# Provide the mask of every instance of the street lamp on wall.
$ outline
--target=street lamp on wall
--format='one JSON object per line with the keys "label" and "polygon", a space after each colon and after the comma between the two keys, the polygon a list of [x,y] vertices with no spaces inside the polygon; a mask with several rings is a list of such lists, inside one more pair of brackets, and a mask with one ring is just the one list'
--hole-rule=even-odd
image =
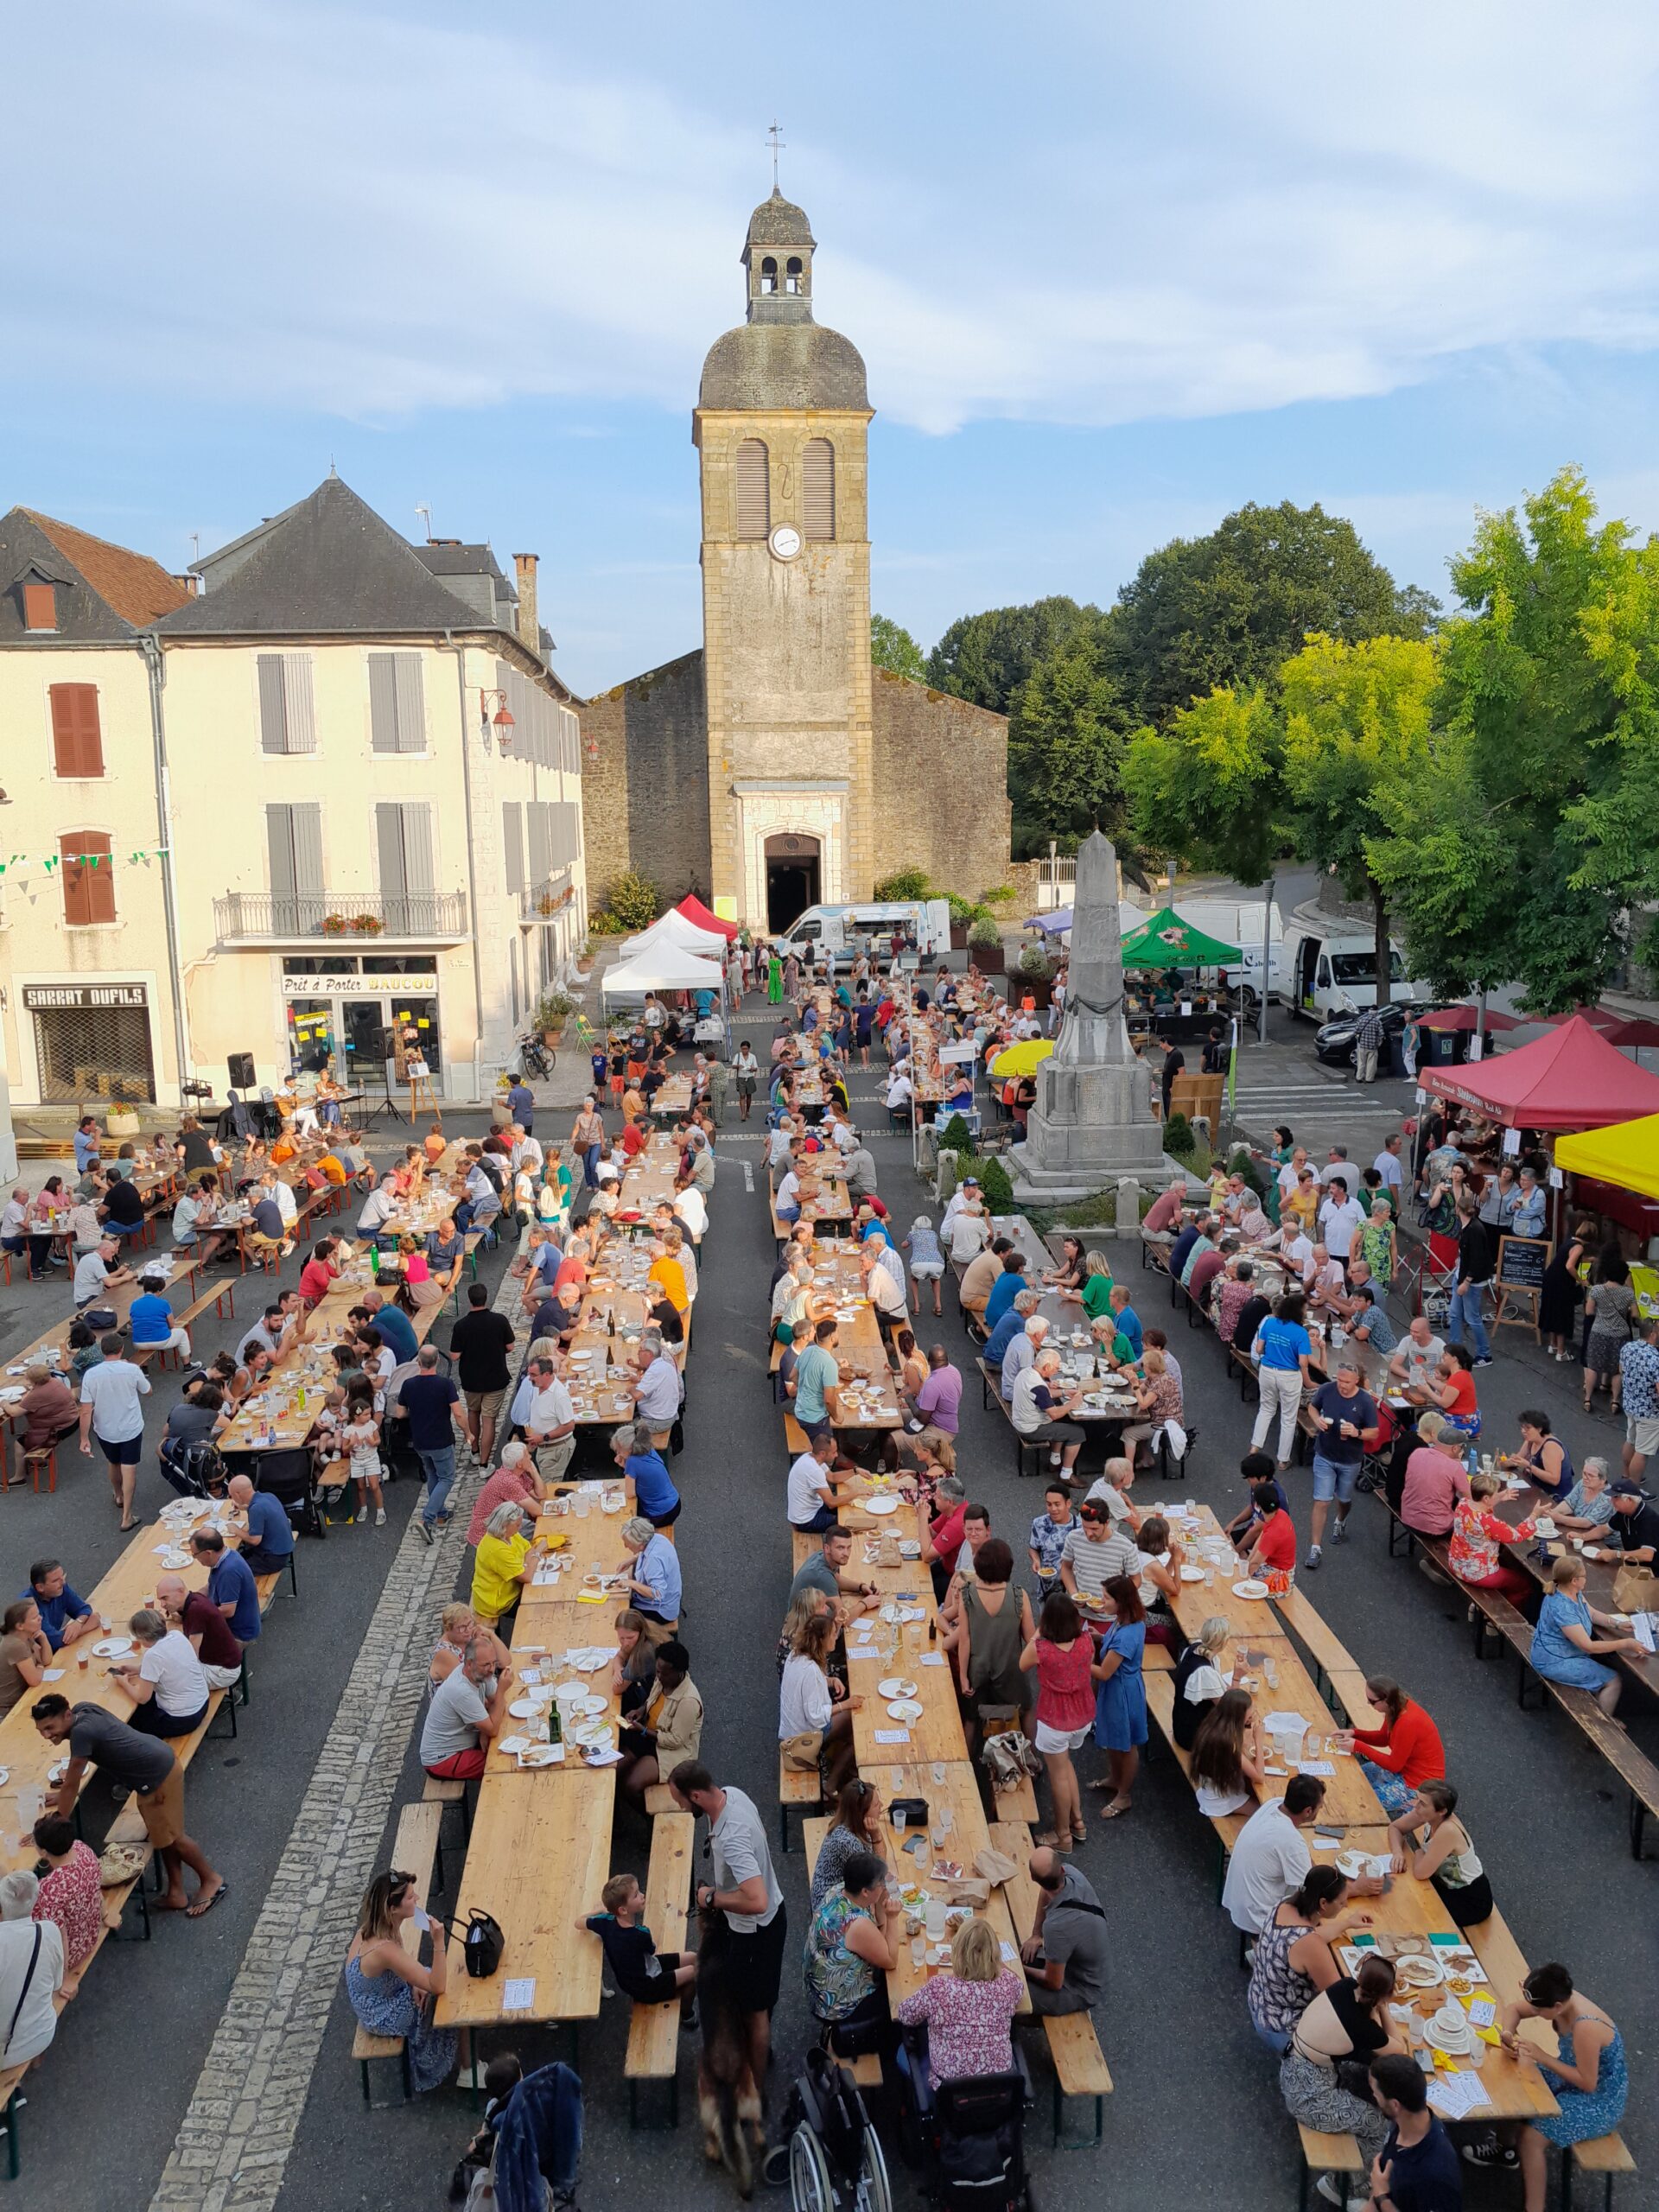
{"label": "street lamp on wall", "polygon": [[510,751],[516,721],[507,704],[505,690],[480,689],[480,736],[486,753],[493,732],[499,753],[504,756]]}

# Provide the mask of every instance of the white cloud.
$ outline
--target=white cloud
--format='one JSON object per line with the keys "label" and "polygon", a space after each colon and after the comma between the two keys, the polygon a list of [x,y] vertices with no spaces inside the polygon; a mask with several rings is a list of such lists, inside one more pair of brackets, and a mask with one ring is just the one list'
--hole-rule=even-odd
{"label": "white cloud", "polygon": [[[785,173],[817,222],[819,311],[860,343],[883,412],[934,432],[995,416],[1090,424],[1224,413],[1389,391],[1474,348],[1659,346],[1659,256],[1650,223],[1659,161],[1651,125],[1659,22],[1635,0],[1586,0],[1568,15],[1538,0],[1346,12],[1301,0],[1112,13],[1077,4],[1038,6],[1013,39],[1008,12],[980,0],[938,20],[849,4],[837,19],[846,54],[794,56],[773,13],[638,8],[588,22],[573,12],[493,11],[485,29],[409,0],[376,15],[268,0],[257,9],[162,0],[138,10],[97,0],[72,16],[42,10],[14,26],[10,168],[50,183],[6,229],[0,330],[10,359],[47,378],[380,420],[528,394],[689,406],[705,346],[739,315],[741,225],[763,178],[753,82],[797,111],[805,151]],[[60,78],[74,82],[74,157],[65,160]]]}

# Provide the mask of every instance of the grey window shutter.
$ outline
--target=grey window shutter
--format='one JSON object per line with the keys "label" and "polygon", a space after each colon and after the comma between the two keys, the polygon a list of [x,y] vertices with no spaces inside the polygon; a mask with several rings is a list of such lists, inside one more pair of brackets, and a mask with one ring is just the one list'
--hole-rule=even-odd
{"label": "grey window shutter", "polygon": [[296,896],[300,910],[299,927],[308,930],[320,925],[325,889],[323,871],[321,804],[313,803],[293,805],[289,810],[292,834],[293,870]]}
{"label": "grey window shutter", "polygon": [[835,487],[835,461],[833,447],[827,439],[818,438],[808,442],[803,454],[803,518],[804,538],[812,541],[832,541],[836,535]]}
{"label": "grey window shutter", "polygon": [[398,722],[395,661],[397,657],[387,652],[372,652],[368,656],[372,751],[378,753],[398,751]]}
{"label": "grey window shutter", "polygon": [[260,711],[262,751],[268,754],[281,754],[289,751],[283,677],[283,657],[279,654],[261,654],[257,656],[257,675]]}
{"label": "grey window shutter", "polygon": [[375,807],[382,914],[388,929],[397,934],[408,934],[408,883],[405,864],[404,831],[404,809],[400,804],[382,803]]}
{"label": "grey window shutter", "polygon": [[268,845],[273,928],[281,933],[293,933],[298,927],[296,874],[292,817],[294,810],[286,805],[270,805],[266,808]]}
{"label": "grey window shutter", "polygon": [[397,749],[405,753],[424,753],[427,748],[423,698],[423,666],[419,654],[401,652],[390,657],[394,665],[397,738]]}
{"label": "grey window shutter", "polygon": [[505,802],[503,807],[504,844],[505,858],[505,884],[509,893],[521,893],[525,887],[521,803]]}
{"label": "grey window shutter", "polygon": [[407,893],[408,918],[404,926],[410,933],[429,935],[436,927],[435,873],[431,809],[427,804],[406,804],[401,808],[404,871]]}
{"label": "grey window shutter", "polygon": [[760,440],[748,439],[739,443],[735,461],[736,536],[742,540],[766,540],[770,531],[768,448]]}
{"label": "grey window shutter", "polygon": [[311,656],[307,653],[286,653],[282,656],[283,678],[287,739],[286,750],[291,753],[312,753],[315,748],[313,703]]}
{"label": "grey window shutter", "polygon": [[546,881],[551,871],[548,829],[548,807],[543,802],[531,802],[528,810],[530,880],[533,888]]}

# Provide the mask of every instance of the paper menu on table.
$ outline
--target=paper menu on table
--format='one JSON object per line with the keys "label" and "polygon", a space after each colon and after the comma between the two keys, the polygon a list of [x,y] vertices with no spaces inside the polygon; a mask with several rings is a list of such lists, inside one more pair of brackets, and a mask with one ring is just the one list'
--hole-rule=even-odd
{"label": "paper menu on table", "polygon": [[875,1732],[874,1740],[879,1745],[895,1745],[906,1744],[911,1741],[911,1732],[907,1728]]}
{"label": "paper menu on table", "polygon": [[1472,1999],[1468,2003],[1466,2008],[1471,2023],[1478,2028],[1491,2027],[1497,2019],[1497,2006],[1492,2000],[1483,1999]]}
{"label": "paper menu on table", "polygon": [[924,1667],[943,1668],[947,1662],[944,1655],[938,1653],[929,1653],[922,1656],[919,1664]]}
{"label": "paper menu on table", "polygon": [[504,2012],[531,2011],[535,2002],[536,1980],[534,1977],[508,1978],[504,1986],[502,2003]]}
{"label": "paper menu on table", "polygon": [[1304,1761],[1298,1762],[1298,1771],[1304,1776],[1320,1777],[1334,1777],[1336,1769],[1331,1761]]}
{"label": "paper menu on table", "polygon": [[1428,2102],[1446,2119],[1458,2121],[1490,2101],[1478,2075],[1471,2070],[1455,2068],[1445,2070],[1438,2069],[1425,2085]]}

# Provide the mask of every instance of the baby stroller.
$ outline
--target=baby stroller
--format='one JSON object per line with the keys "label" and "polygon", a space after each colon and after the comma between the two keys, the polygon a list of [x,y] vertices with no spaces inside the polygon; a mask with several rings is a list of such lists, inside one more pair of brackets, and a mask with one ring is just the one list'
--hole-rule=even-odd
{"label": "baby stroller", "polygon": [[1033,2212],[1033,2196],[1024,2162],[1023,2121],[1033,2092],[1021,2053],[1016,2045],[1014,2072],[943,2081],[924,2107],[917,2103],[913,2085],[926,2079],[925,2036],[915,2031],[905,2038],[912,2094],[905,2113],[905,2145],[921,2169],[921,2187],[938,2212]]}
{"label": "baby stroller", "polygon": [[805,2068],[791,2090],[785,2118],[785,2139],[768,2154],[765,2172],[768,2183],[780,2186],[786,2172],[793,2212],[892,2212],[892,2198],[882,2149],[849,2074],[827,2051],[813,2048],[807,2052]]}

